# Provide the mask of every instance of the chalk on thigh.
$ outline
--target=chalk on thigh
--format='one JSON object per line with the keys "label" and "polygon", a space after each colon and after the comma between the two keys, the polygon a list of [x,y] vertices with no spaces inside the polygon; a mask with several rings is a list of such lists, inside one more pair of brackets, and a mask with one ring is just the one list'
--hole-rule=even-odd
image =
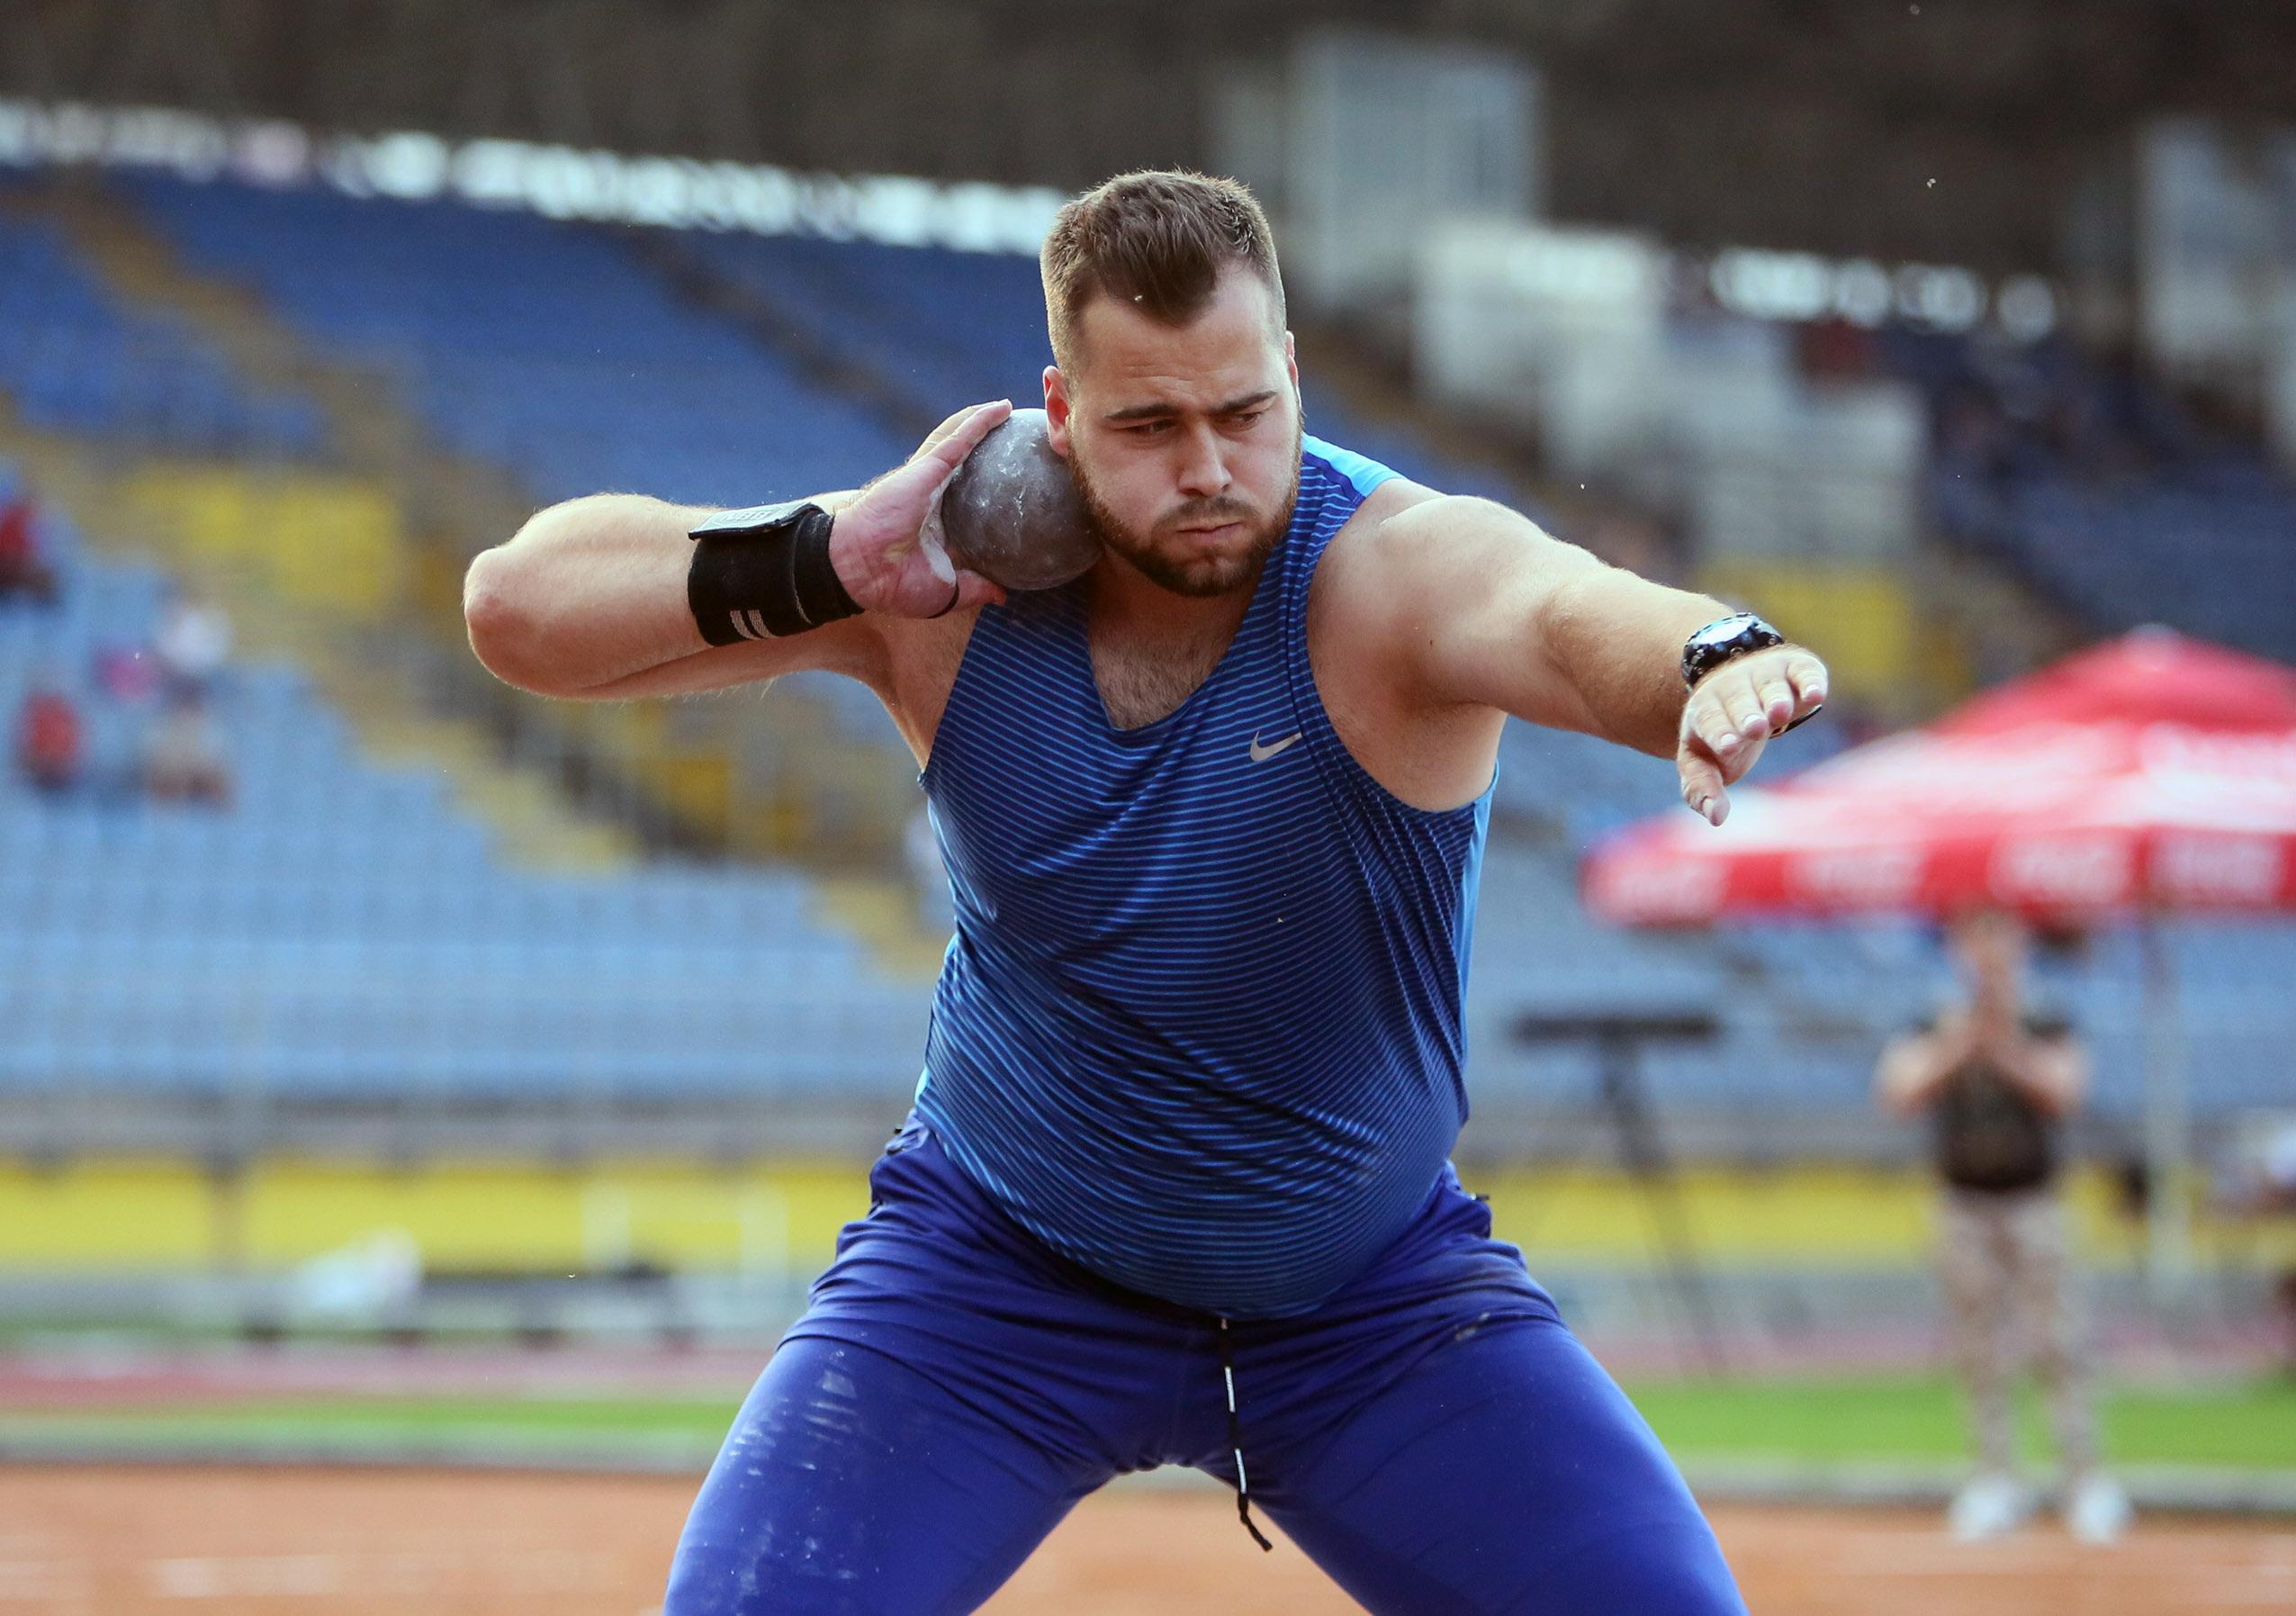
{"label": "chalk on thigh", "polygon": [[1090,1487],[1052,1455],[1024,1443],[916,1370],[884,1353],[835,1341],[802,1337],[783,1342],[749,1395],[690,1512],[672,1566],[663,1616],[954,1616],[984,1603]]}

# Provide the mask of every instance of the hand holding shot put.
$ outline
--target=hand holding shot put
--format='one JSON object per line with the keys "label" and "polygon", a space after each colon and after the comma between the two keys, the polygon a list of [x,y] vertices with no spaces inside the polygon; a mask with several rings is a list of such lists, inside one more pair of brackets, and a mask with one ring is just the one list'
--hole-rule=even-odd
{"label": "hand holding shot put", "polygon": [[968,406],[942,422],[905,465],[869,483],[834,511],[829,553],[840,580],[860,609],[905,618],[933,618],[956,609],[1004,600],[1004,590],[992,579],[970,569],[938,567],[920,536],[942,491],[977,446],[1013,414],[1009,400]]}
{"label": "hand holding shot put", "polygon": [[[1510,717],[1676,758],[1686,799],[1712,821],[1769,741],[1823,702],[1824,668],[1755,617],[1607,565],[1494,501],[1448,495],[1306,432],[1272,231],[1243,186],[1189,173],[1115,178],[1063,208],[1041,252],[1050,349],[1042,413],[981,404],[950,417],[912,460],[861,490],[718,513],[617,494],[552,507],[472,566],[464,603],[474,649],[503,678],[545,694],[607,700],[724,688],[806,667],[847,673],[877,692],[914,752],[951,885],[957,930],[936,987],[914,1110],[870,1177],[874,1204],[761,1377],[694,1507],[672,1570],[665,1616],[849,1611],[961,1613],[985,1602],[1079,1497],[1127,1469],[1187,1464],[1226,1482],[1254,1539],[1259,1508],[1370,1611],[1744,1616],[1728,1566],[1679,1473],[1447,1161],[1465,1115],[1463,984],[1502,729]],[[1091,1341],[1090,1373],[1046,1374]]]}
{"label": "hand holding shot put", "polygon": [[[944,420],[904,466],[871,483],[836,510],[829,544],[831,561],[851,599],[863,610],[908,618],[941,616],[959,608],[1004,602],[1007,590],[1056,588],[1085,573],[1099,557],[1099,542],[1065,465],[1047,444],[1043,411],[1014,411],[1007,400],[970,406]],[[947,564],[934,558],[937,545]]]}
{"label": "hand holding shot put", "polygon": [[962,409],[941,422],[909,460],[861,488],[769,506],[716,511],[629,494],[598,494],[544,510],[509,543],[480,555],[466,579],[464,607],[474,650],[497,675],[541,695],[599,700],[690,693],[812,665],[866,677],[879,623],[938,618],[1006,600],[1007,588],[1040,589],[1069,582],[1100,559],[1100,539],[1066,465],[1048,445],[1044,412],[995,401]]}

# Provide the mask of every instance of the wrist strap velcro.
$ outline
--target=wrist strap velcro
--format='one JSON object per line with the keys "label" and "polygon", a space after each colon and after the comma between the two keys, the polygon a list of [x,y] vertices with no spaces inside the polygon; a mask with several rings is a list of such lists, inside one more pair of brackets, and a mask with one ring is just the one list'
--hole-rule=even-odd
{"label": "wrist strap velcro", "polygon": [[695,549],[688,577],[689,607],[705,640],[713,646],[798,634],[861,612],[838,576],[829,553],[833,514],[809,503],[790,513],[786,508],[766,508],[773,514],[757,526],[734,525],[746,511],[716,517],[694,531]]}

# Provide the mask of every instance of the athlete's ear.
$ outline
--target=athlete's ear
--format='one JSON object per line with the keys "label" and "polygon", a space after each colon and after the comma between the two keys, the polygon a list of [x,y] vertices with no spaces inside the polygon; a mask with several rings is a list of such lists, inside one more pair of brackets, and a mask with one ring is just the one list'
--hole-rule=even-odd
{"label": "athlete's ear", "polygon": [[1068,429],[1071,409],[1066,378],[1057,366],[1048,366],[1042,375],[1047,420],[1047,441],[1054,452],[1066,458],[1069,453]]}
{"label": "athlete's ear", "polygon": [[1293,333],[1287,330],[1283,334],[1283,343],[1286,371],[1292,386],[1296,402],[1299,392],[1299,375],[1296,356],[1296,347]]}

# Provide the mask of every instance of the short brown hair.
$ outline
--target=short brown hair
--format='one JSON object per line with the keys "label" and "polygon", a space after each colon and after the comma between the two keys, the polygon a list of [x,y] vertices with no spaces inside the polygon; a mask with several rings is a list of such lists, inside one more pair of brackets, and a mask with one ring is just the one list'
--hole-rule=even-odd
{"label": "short brown hair", "polygon": [[1188,323],[1211,302],[1223,269],[1240,264],[1258,275],[1272,294],[1277,327],[1283,329],[1284,302],[1274,236],[1265,213],[1247,187],[1234,180],[1180,170],[1125,173],[1072,200],[1060,210],[1041,249],[1040,264],[1054,360],[1066,370],[1072,361],[1075,322],[1093,296],[1103,293],[1135,303],[1153,319],[1174,327]]}

